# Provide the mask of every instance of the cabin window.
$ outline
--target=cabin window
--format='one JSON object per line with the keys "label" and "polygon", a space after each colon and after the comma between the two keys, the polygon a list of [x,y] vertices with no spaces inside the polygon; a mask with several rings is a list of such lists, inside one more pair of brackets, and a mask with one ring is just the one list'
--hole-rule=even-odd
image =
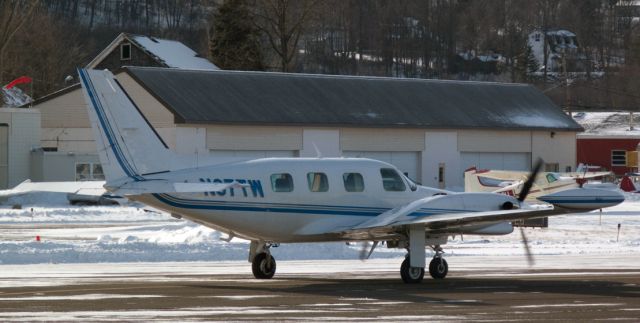
{"label": "cabin window", "polygon": [[311,192],[327,192],[329,187],[328,182],[327,175],[323,173],[319,173],[311,172],[307,174],[308,185]]}
{"label": "cabin window", "polygon": [[289,192],[293,191],[293,180],[291,175],[287,173],[282,173],[278,174],[271,174],[271,184],[273,192]]}
{"label": "cabin window", "polygon": [[364,191],[364,181],[362,175],[358,173],[344,173],[343,176],[344,186],[346,191],[349,192],[360,192]]}
{"label": "cabin window", "polygon": [[120,45],[121,60],[130,60],[131,58],[131,44],[129,43],[124,43]]}
{"label": "cabin window", "polygon": [[626,151],[622,150],[612,150],[611,155],[611,165],[614,166],[626,166]]}
{"label": "cabin window", "polygon": [[382,178],[384,190],[389,191],[405,191],[406,187],[404,182],[399,174],[394,169],[388,168],[382,168],[380,171]]}

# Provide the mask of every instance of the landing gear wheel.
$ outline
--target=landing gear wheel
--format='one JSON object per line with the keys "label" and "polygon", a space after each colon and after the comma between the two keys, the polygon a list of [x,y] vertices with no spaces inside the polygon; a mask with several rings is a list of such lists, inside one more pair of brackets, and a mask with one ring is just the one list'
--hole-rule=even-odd
{"label": "landing gear wheel", "polygon": [[274,275],[276,271],[276,262],[273,256],[269,254],[265,253],[258,253],[255,257],[252,263],[252,270],[253,274],[256,279],[271,279]]}
{"label": "landing gear wheel", "polygon": [[410,258],[407,256],[401,265],[400,272],[403,281],[408,284],[420,283],[423,279],[424,275],[424,268],[416,267],[410,267]]}
{"label": "landing gear wheel", "polygon": [[434,257],[430,263],[429,266],[429,272],[431,276],[435,279],[444,279],[446,276],[448,272],[448,265],[445,259],[441,257]]}

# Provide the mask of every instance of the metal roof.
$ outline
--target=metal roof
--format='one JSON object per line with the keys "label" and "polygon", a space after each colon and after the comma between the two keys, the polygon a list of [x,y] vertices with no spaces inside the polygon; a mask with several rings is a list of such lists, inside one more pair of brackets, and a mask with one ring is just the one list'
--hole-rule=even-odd
{"label": "metal roof", "polygon": [[474,82],[322,75],[232,71],[204,71],[141,67],[125,67],[125,71],[135,79],[170,110],[178,123],[246,124],[384,127],[456,129],[463,128],[494,129],[527,129],[581,131],[581,126],[568,116],[546,96],[531,85],[506,83]]}

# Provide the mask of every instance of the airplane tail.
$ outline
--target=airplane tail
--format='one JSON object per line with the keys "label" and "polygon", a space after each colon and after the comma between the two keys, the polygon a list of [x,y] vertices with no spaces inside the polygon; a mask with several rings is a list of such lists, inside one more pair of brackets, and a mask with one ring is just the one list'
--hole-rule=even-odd
{"label": "airplane tail", "polygon": [[149,174],[163,172],[169,170],[173,153],[144,116],[112,73],[108,71],[78,69],[79,74],[100,159],[107,182],[124,178],[130,178],[136,181],[144,181],[144,176]]}

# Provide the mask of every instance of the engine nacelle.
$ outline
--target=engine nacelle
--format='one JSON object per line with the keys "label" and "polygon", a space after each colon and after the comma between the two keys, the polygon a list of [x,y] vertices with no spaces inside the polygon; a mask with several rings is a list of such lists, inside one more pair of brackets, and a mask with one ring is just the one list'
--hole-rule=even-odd
{"label": "engine nacelle", "polygon": [[464,227],[459,230],[459,233],[469,234],[486,235],[504,235],[509,234],[513,232],[514,228],[511,222],[501,222],[497,223],[488,225],[480,226]]}
{"label": "engine nacelle", "polygon": [[586,211],[599,209],[613,206],[622,203],[625,199],[623,194],[617,191],[603,189],[587,188],[576,188],[558,192],[551,194],[538,197],[539,200],[549,203],[557,207],[573,210],[582,210]]}

